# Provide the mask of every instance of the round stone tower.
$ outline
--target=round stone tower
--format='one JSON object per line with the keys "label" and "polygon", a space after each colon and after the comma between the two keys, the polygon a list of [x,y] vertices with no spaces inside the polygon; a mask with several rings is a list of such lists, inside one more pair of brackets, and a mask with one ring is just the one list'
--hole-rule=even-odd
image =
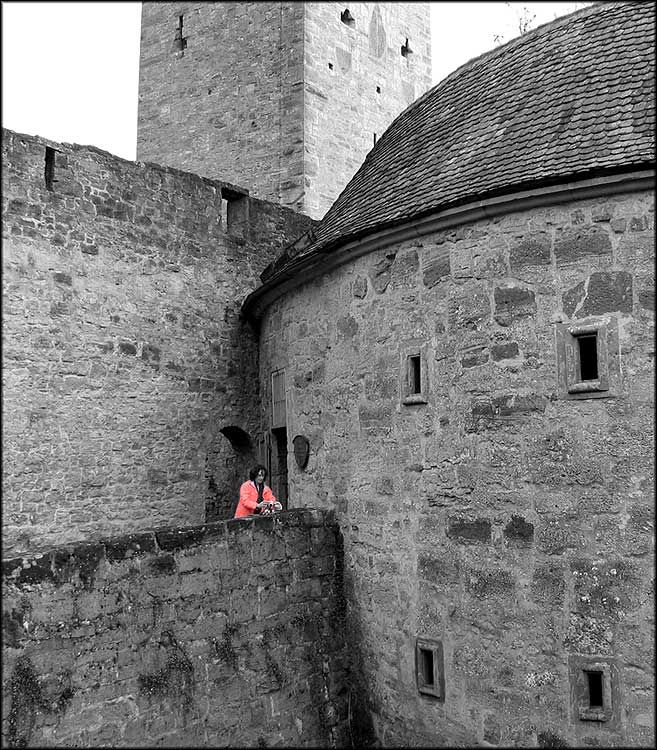
{"label": "round stone tower", "polygon": [[[521,747],[650,746],[654,733],[652,656],[654,613],[654,202],[655,150],[654,3],[597,3],[526,34],[467,63],[421,97],[392,123],[303,247],[291,245],[261,277],[264,283],[246,299],[245,311],[259,320],[262,420],[275,436],[287,433],[289,505],[333,508],[344,537],[344,574],[349,632],[362,682],[353,714],[370,723],[381,747],[482,746]],[[300,442],[308,445],[303,463],[293,451]]]}

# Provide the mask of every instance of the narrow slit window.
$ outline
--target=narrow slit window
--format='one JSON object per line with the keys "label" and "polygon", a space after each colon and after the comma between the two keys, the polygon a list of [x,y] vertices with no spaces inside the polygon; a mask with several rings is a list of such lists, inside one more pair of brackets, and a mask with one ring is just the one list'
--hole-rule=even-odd
{"label": "narrow slit window", "polygon": [[373,134],[373,145],[376,145],[377,141],[377,134],[375,131]]}
{"label": "narrow slit window", "polygon": [[617,682],[618,671],[614,658],[602,657],[587,657],[576,655],[568,656],[569,669],[570,700],[574,716],[580,721],[587,722],[610,722],[610,726],[618,723],[621,705],[617,691]]}
{"label": "narrow slit window", "polygon": [[341,22],[350,27],[355,27],[355,19],[350,12],[349,8],[345,8],[345,10],[341,12],[340,16]]}
{"label": "narrow slit window", "polygon": [[401,54],[402,56],[407,58],[413,51],[410,46],[408,37],[407,39],[406,37],[405,42],[401,47]]}
{"label": "narrow slit window", "polygon": [[221,223],[227,232],[228,226],[228,200],[222,196],[220,199],[220,207]]}
{"label": "narrow slit window", "polygon": [[585,381],[598,380],[597,336],[595,333],[591,335],[581,336],[577,337],[577,341],[579,350],[580,370],[580,380]]}
{"label": "narrow slit window", "polygon": [[421,382],[421,359],[420,355],[413,355],[408,358],[409,368],[409,390],[411,395],[422,393]]}
{"label": "narrow slit window", "polygon": [[178,52],[183,53],[183,52],[187,46],[187,40],[183,34],[184,16],[179,14],[178,21],[178,26],[176,29],[174,40],[174,47]]}
{"label": "narrow slit window", "polygon": [[221,220],[226,232],[232,236],[245,237],[248,235],[249,214],[249,206],[248,195],[236,189],[224,186],[221,190]]}
{"label": "narrow slit window", "polygon": [[434,687],[434,655],[432,650],[424,649],[420,648],[420,674],[423,686],[430,687]]}
{"label": "narrow slit window", "polygon": [[604,709],[603,673],[598,671],[587,671],[586,673],[588,684],[589,708],[594,709]]}
{"label": "narrow slit window", "polygon": [[415,654],[416,680],[418,691],[422,694],[443,701],[445,696],[443,651],[441,642],[430,639],[418,638],[416,642]]}
{"label": "narrow slit window", "polygon": [[45,164],[44,173],[46,190],[53,191],[53,184],[55,181],[55,156],[56,150],[50,147],[46,147],[45,152]]}
{"label": "narrow slit window", "polygon": [[609,379],[613,368],[618,372],[615,362],[610,356],[611,347],[617,347],[617,325],[614,319],[606,318],[558,325],[556,333],[557,363],[558,378],[562,397],[574,399],[607,397],[615,395]]}
{"label": "narrow slit window", "polygon": [[400,392],[402,404],[413,405],[428,404],[429,373],[427,367],[428,358],[426,345],[412,345],[401,352],[399,377],[400,381]]}

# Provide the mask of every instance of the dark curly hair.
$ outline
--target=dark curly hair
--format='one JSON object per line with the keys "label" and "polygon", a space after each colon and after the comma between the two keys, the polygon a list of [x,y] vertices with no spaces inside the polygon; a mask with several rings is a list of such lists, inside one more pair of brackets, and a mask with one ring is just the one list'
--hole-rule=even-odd
{"label": "dark curly hair", "polygon": [[257,464],[251,469],[249,473],[249,478],[251,481],[255,481],[256,477],[260,471],[263,471],[265,481],[267,477],[267,470],[265,466],[261,464]]}

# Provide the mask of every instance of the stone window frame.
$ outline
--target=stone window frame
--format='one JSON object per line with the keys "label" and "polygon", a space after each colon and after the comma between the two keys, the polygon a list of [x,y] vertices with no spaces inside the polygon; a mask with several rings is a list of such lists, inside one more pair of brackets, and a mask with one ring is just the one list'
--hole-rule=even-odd
{"label": "stone window frame", "polygon": [[[441,641],[424,637],[417,637],[415,649],[415,662],[416,682],[418,691],[422,694],[439,700],[444,702],[445,696],[444,661],[443,646]],[[425,679],[424,672],[424,657],[422,652],[429,652],[432,656],[432,682],[428,683]]]}
{"label": "stone window frame", "polygon": [[246,238],[248,233],[249,221],[249,194],[244,190],[230,186],[222,185],[220,190],[221,216],[221,223],[224,230],[227,234],[237,238]]}
{"label": "stone window frame", "polygon": [[[614,397],[616,394],[611,384],[610,344],[617,338],[616,318],[608,317],[591,318],[575,322],[561,322],[556,325],[556,343],[559,395],[563,399],[574,400]],[[596,335],[597,367],[597,379],[582,380],[581,373],[579,338]]]}
{"label": "stone window frame", "polygon": [[[604,722],[610,728],[618,724],[620,712],[620,699],[618,681],[618,671],[612,657],[570,655],[568,660],[569,664],[569,677],[572,715],[577,722]],[[602,706],[592,706],[590,702],[589,683],[588,673],[600,673],[602,683]]]}
{"label": "stone window frame", "polygon": [[[428,345],[426,344],[418,344],[408,345],[402,349],[400,356],[400,400],[403,405],[427,404],[429,400],[429,377],[428,366],[429,356]],[[411,360],[415,357],[420,357],[420,392],[414,390],[412,382],[413,378]]]}

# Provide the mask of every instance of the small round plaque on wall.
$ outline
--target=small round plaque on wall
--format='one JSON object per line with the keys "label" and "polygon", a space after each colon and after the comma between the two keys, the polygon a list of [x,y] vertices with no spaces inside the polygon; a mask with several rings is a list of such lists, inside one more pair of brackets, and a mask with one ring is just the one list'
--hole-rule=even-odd
{"label": "small round plaque on wall", "polygon": [[302,470],[306,468],[309,457],[309,450],[310,448],[308,439],[304,436],[298,434],[293,440],[294,454],[298,467]]}

